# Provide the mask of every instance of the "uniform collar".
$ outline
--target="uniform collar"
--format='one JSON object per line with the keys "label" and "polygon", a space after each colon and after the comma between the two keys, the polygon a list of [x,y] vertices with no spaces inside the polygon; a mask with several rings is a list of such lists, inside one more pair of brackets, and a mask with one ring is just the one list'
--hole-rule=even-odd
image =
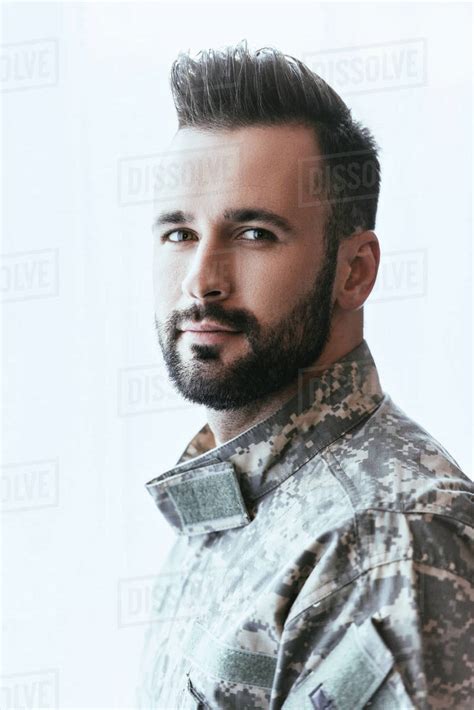
{"label": "uniform collar", "polygon": [[210,428],[206,423],[190,441],[174,467],[162,473],[147,483],[146,487],[159,509],[178,534],[191,535],[220,531],[248,524],[252,518],[250,511],[256,500],[278,486],[318,452],[368,416],[377,408],[384,396],[374,361],[367,343],[364,338],[360,344],[321,373],[316,375],[277,411],[231,440],[216,447]]}

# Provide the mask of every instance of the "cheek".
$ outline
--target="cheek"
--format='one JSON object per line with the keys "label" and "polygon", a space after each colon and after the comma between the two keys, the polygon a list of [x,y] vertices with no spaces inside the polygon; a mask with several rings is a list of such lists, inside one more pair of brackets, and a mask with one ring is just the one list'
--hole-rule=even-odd
{"label": "cheek", "polygon": [[273,262],[269,259],[261,269],[248,263],[246,270],[242,269],[242,280],[238,290],[256,317],[263,322],[278,322],[284,315],[290,311],[296,302],[312,289],[314,284],[316,266],[310,260],[292,257],[288,253],[284,259],[278,259]]}

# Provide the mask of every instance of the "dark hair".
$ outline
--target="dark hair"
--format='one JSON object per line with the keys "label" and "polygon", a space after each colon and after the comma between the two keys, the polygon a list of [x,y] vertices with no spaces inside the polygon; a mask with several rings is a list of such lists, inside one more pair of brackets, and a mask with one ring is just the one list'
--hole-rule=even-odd
{"label": "dark hair", "polygon": [[265,47],[253,52],[248,49],[246,39],[236,45],[220,50],[203,50],[194,58],[185,53],[180,53],[172,65],[170,82],[180,128],[230,129],[256,125],[302,124],[314,128],[322,158],[311,171],[316,183],[312,185],[330,205],[325,234],[327,246],[337,248],[341,240],[351,235],[356,228],[374,229],[380,184],[380,166],[377,155],[378,147],[370,131],[352,118],[350,110],[341,98],[323,79],[313,72],[302,62],[273,48]]}

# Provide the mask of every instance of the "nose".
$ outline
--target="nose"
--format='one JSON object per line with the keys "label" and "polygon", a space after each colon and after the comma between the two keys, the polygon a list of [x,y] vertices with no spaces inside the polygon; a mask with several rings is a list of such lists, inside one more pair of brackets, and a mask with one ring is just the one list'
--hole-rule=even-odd
{"label": "nose", "polygon": [[233,257],[230,247],[219,247],[214,243],[206,243],[202,239],[194,253],[186,276],[182,283],[183,293],[194,300],[201,301],[221,301],[229,297],[233,287]]}

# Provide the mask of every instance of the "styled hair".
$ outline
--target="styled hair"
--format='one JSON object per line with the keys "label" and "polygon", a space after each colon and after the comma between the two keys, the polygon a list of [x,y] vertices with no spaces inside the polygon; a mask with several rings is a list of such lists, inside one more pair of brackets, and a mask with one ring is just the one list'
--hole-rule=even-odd
{"label": "styled hair", "polygon": [[[341,98],[320,76],[313,72],[301,61],[274,48],[266,47],[253,51],[249,50],[245,39],[235,45],[218,50],[212,49],[200,51],[194,59],[187,53],[180,53],[171,68],[170,83],[178,119],[178,128],[193,127],[203,129],[230,129],[261,125],[295,124],[311,127],[315,130],[315,156],[318,148],[322,157],[308,173],[311,178],[311,191],[329,203],[329,211],[324,233],[327,246],[335,248],[358,228],[374,229],[380,185],[380,166],[378,158],[378,147],[370,131],[352,118],[350,110]],[[308,157],[310,168],[312,155]]]}

